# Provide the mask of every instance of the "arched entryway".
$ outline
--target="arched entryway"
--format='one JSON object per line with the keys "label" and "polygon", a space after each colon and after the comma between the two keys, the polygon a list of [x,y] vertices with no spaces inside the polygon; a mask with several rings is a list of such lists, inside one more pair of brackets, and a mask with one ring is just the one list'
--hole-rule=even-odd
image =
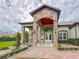
{"label": "arched entryway", "polygon": [[38,20],[38,22],[41,28],[41,33],[42,31],[41,35],[42,39],[41,37],[42,42],[47,43],[52,43],[53,41],[53,26],[54,22],[53,19],[47,18],[42,18]]}
{"label": "arched entryway", "polygon": [[[58,34],[57,30],[58,26],[58,21],[61,9],[60,11],[58,8],[54,8],[50,6],[46,5],[41,5],[41,6],[30,12],[31,16],[33,17],[33,21],[28,23],[29,22],[20,23],[22,26],[21,30],[22,28],[21,33],[22,33],[21,36],[21,41],[23,45],[24,35],[23,37],[24,33],[24,26],[32,26],[33,28],[32,27],[33,36],[33,40],[32,44],[35,48],[36,45],[37,47],[38,41],[39,43],[43,41],[44,42],[45,42],[45,32],[49,33],[47,32],[53,33],[51,34],[53,35],[47,34],[46,35],[49,35],[53,37],[53,46],[57,47],[58,39]],[[30,19],[29,18],[29,20],[30,20]],[[51,29],[53,30],[50,30]],[[51,31],[52,32],[50,32],[50,31]]]}

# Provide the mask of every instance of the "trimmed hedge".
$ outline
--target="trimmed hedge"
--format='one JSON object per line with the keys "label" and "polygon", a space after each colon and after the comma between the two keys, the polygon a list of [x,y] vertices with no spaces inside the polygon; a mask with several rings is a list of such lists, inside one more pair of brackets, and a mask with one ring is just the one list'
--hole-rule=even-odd
{"label": "trimmed hedge", "polygon": [[29,33],[26,31],[24,34],[24,43],[27,43],[29,40]]}
{"label": "trimmed hedge", "polygon": [[58,50],[75,50],[73,51],[78,50],[79,50],[79,48],[58,48]]}
{"label": "trimmed hedge", "polygon": [[69,41],[70,44],[74,45],[79,46],[79,38],[70,38]]}
{"label": "trimmed hedge", "polygon": [[16,41],[16,38],[0,38],[0,42],[9,41]]}
{"label": "trimmed hedge", "polygon": [[10,48],[7,47],[3,47],[5,48],[0,48],[0,50],[5,50]]}
{"label": "trimmed hedge", "polygon": [[68,44],[70,40],[58,40],[58,43],[64,44]]}
{"label": "trimmed hedge", "polygon": [[66,44],[70,44],[74,45],[79,46],[79,38],[70,38],[67,40],[58,40],[58,43],[62,43],[61,44],[63,43]]}
{"label": "trimmed hedge", "polygon": [[19,48],[20,46],[21,35],[18,31],[16,34],[16,38],[17,42],[16,44],[16,48]]}

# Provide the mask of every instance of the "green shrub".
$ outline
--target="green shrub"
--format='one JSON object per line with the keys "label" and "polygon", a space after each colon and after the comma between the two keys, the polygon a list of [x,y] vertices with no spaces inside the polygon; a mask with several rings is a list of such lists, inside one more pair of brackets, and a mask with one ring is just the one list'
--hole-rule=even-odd
{"label": "green shrub", "polygon": [[0,50],[5,50],[10,48],[7,47],[3,47],[5,48],[0,48]]}
{"label": "green shrub", "polygon": [[58,48],[58,50],[79,50],[79,48]]}
{"label": "green shrub", "polygon": [[0,36],[0,42],[12,41],[16,41],[16,38],[11,37],[7,35],[3,35],[5,36]]}
{"label": "green shrub", "polygon": [[5,42],[12,41],[16,41],[16,38],[0,38],[0,42]]}
{"label": "green shrub", "polygon": [[58,40],[58,43],[60,43],[63,44],[61,43],[66,44],[70,44],[74,45],[79,46],[79,38],[70,38],[67,40]]}
{"label": "green shrub", "polygon": [[16,35],[16,41],[17,39],[16,47],[19,47],[20,45],[21,36],[19,32],[17,32]]}
{"label": "green shrub", "polygon": [[79,38],[70,38],[69,41],[70,44],[74,45],[79,46]]}
{"label": "green shrub", "polygon": [[26,31],[24,34],[25,43],[27,43],[29,39],[29,33]]}
{"label": "green shrub", "polygon": [[69,40],[58,40],[58,43],[65,44],[69,44]]}
{"label": "green shrub", "polygon": [[10,36],[6,35],[2,36],[0,36],[0,38],[12,38]]}

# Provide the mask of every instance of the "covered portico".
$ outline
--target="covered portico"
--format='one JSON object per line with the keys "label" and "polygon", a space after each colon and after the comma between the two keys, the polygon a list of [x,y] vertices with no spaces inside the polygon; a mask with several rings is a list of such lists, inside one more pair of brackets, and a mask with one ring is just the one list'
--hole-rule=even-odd
{"label": "covered portico", "polygon": [[33,18],[33,22],[21,23],[20,22],[21,26],[21,43],[23,46],[24,42],[24,36],[25,28],[29,28],[30,32],[30,36],[29,41],[28,43],[33,46],[34,46],[34,47],[38,45],[36,44],[44,44],[42,43],[51,44],[49,43],[53,44],[54,47],[57,47],[58,45],[58,33],[57,29],[58,25],[58,20],[60,12],[60,10],[56,8],[52,7],[48,5],[41,5],[40,7],[36,9],[29,13],[31,14]]}

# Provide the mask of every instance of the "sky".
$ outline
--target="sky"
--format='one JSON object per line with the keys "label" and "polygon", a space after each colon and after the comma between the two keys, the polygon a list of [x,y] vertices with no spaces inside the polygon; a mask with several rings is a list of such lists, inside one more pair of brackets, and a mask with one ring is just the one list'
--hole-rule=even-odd
{"label": "sky", "polygon": [[48,4],[57,8],[61,9],[61,14],[60,15],[59,22],[70,21],[79,21],[79,0],[0,0],[0,32],[7,32],[12,31],[17,32],[21,30],[20,26],[21,27],[18,23],[21,22],[28,22],[33,20],[31,15],[29,13],[30,11],[42,4]]}

